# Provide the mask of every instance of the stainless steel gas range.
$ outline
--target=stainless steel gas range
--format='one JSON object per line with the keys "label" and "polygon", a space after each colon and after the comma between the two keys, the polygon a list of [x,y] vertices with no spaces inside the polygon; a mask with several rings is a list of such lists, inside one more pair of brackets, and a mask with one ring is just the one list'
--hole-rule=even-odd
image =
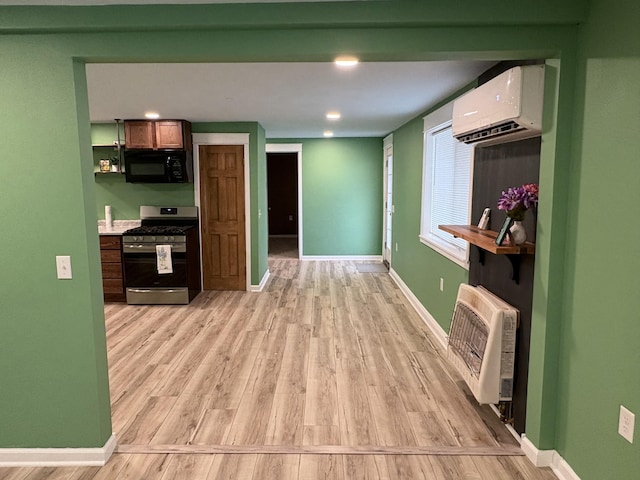
{"label": "stainless steel gas range", "polygon": [[128,304],[188,304],[201,290],[201,278],[199,252],[198,215],[197,207],[176,207],[140,206],[141,226],[125,231],[123,235],[123,258],[126,299]]}

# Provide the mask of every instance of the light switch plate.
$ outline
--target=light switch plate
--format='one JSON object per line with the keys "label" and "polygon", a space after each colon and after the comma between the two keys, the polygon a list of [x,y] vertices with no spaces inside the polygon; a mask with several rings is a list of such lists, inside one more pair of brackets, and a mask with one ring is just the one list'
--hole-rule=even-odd
{"label": "light switch plate", "polygon": [[71,259],[70,256],[56,256],[56,260],[57,276],[58,279],[72,279]]}

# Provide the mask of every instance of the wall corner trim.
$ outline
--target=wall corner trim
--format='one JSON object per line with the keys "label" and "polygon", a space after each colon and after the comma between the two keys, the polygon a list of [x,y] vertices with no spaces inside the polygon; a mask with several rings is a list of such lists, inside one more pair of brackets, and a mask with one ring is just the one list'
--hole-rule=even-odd
{"label": "wall corner trim", "polygon": [[537,467],[550,467],[559,480],[580,480],[580,478],[556,450],[539,450],[523,433],[521,440],[521,448],[531,463]]}
{"label": "wall corner trim", "polygon": [[251,287],[250,291],[253,292],[262,292],[267,283],[269,278],[270,278],[270,271],[267,269],[260,282],[258,285],[251,285]]}
{"label": "wall corner trim", "polygon": [[52,466],[56,467],[67,466],[101,466],[105,465],[115,450],[117,443],[115,434],[112,434],[103,447],[97,448],[0,448],[0,467],[33,467]]}
{"label": "wall corner trim", "polygon": [[414,309],[437,339],[443,349],[447,349],[448,339],[448,335],[445,330],[441,327],[435,319],[422,304],[393,268],[391,268],[389,273],[391,277],[405,296]]}

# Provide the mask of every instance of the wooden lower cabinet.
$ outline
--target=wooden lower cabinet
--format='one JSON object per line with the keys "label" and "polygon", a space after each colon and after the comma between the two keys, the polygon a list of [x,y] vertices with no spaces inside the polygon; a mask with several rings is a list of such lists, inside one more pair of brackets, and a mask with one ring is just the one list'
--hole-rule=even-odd
{"label": "wooden lower cabinet", "polygon": [[100,238],[100,245],[102,272],[104,302],[122,302],[126,301],[123,276],[122,257],[122,236],[118,235],[102,235]]}

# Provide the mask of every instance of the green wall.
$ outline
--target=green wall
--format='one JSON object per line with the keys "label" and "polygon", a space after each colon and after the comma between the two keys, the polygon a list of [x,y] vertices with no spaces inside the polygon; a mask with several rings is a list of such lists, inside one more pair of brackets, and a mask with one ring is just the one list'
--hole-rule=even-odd
{"label": "green wall", "polygon": [[[638,6],[592,0],[591,15],[586,22],[587,1],[504,2],[500,0],[449,2],[399,0],[324,4],[196,5],[76,7],[0,7],[0,90],[2,94],[3,170],[12,172],[1,181],[0,219],[20,235],[20,241],[3,243],[0,338],[2,393],[0,400],[0,447],[102,446],[110,434],[108,397],[98,246],[95,224],[100,209],[95,200],[95,182],[90,166],[91,148],[82,61],[329,61],[338,53],[351,52],[366,61],[392,60],[549,58],[555,60],[557,84],[548,90],[541,161],[541,206],[539,210],[527,434],[539,448],[556,449],[583,479],[634,478],[639,470],[638,442],[631,446],[615,433],[619,403],[640,412],[636,275],[638,255],[620,239],[635,238],[638,232],[630,214],[638,199],[634,181],[638,176],[638,53]],[[450,288],[464,273],[417,245],[417,194],[419,189],[421,146],[411,135],[419,128],[411,122],[396,131],[396,203],[394,267],[444,327],[446,306],[452,304]],[[72,255],[74,280],[55,279],[55,255]],[[264,214],[256,226],[259,257],[264,250]],[[445,277],[445,294],[433,294],[435,278]],[[252,193],[260,206],[266,196],[252,183]],[[253,262],[262,269],[264,258]]]}
{"label": "green wall", "polygon": [[[423,166],[423,117],[428,113],[435,110],[462,93],[464,89],[435,106],[393,132],[393,198],[394,210],[393,219],[392,268],[397,273],[434,318],[445,331],[449,330],[452,310],[460,283],[468,283],[468,271],[421,242],[419,238],[421,217]],[[439,279],[443,279],[444,289],[440,292]]]}
{"label": "green wall", "polygon": [[[257,215],[256,221],[257,225],[257,236],[254,235],[253,241],[256,246],[251,248],[257,253],[253,256],[252,263],[253,277],[256,281],[252,281],[252,285],[258,285],[263,278],[268,269],[268,207],[267,184],[266,136],[264,128],[258,124],[256,153],[257,165]],[[252,213],[256,213],[254,208]]]}
{"label": "green wall", "polygon": [[304,256],[344,256],[381,255],[382,243],[382,196],[383,169],[382,138],[332,138],[328,139],[270,139],[267,143],[302,143],[302,192],[303,252]]}
{"label": "green wall", "polygon": [[[581,479],[620,478],[637,478],[640,471],[640,313],[639,281],[640,255],[631,240],[640,237],[640,225],[634,219],[635,208],[640,204],[640,164],[638,160],[640,149],[640,37],[638,33],[640,6],[637,2],[614,3],[594,0],[588,23],[582,30],[577,95],[581,100],[575,116],[574,159],[570,184],[566,273],[565,305],[560,340],[557,447]],[[636,414],[635,443],[631,444],[617,434],[619,407],[621,403]]]}
{"label": "green wall", "polygon": [[98,219],[104,219],[104,206],[109,204],[112,208],[112,220],[136,220],[140,218],[139,211],[139,205],[155,205],[194,206],[194,187],[193,183],[183,184],[138,184],[126,183],[123,175],[110,174],[106,175],[96,174],[95,179],[95,190],[97,215]]}
{"label": "green wall", "polygon": [[[98,241],[96,230],[92,164],[83,160],[91,157],[89,123],[83,65],[72,63],[68,53],[57,52],[39,42],[2,38],[0,42],[2,105],[3,153],[0,166],[4,172],[0,181],[0,220],[6,228],[0,256],[2,260],[0,298],[0,447],[100,447],[111,436],[111,429]],[[71,280],[56,280],[56,255],[70,255],[73,275]]]}

